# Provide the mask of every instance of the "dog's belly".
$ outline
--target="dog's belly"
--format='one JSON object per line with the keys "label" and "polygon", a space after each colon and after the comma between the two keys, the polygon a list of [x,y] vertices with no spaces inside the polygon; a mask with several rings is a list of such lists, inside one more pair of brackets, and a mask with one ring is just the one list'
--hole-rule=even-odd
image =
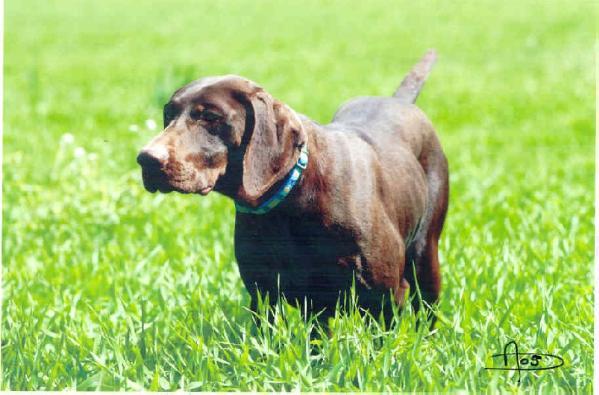
{"label": "dog's belly", "polygon": [[[298,225],[275,221],[271,218],[268,222],[247,217],[237,221],[235,247],[240,273],[246,287],[253,296],[257,290],[262,294],[269,293],[271,300],[281,293],[291,304],[308,302],[312,310],[333,309],[339,300],[349,296],[349,291],[354,283],[360,306],[368,308],[379,306],[382,296],[397,284],[379,283],[372,278],[371,269],[382,262],[368,262],[355,239],[341,229],[325,229],[320,225],[314,227],[305,219]],[[404,264],[399,262],[393,262],[397,265]]]}
{"label": "dog's belly", "polygon": [[[281,294],[292,304],[301,303],[306,300],[315,308],[334,307],[339,297],[343,297],[343,293],[351,288],[354,276],[356,261],[360,258],[352,256],[342,258],[328,257],[306,253],[296,253],[291,256],[290,251],[296,250],[299,246],[277,240],[278,245],[275,249],[267,241],[263,246],[265,254],[254,258],[248,256],[238,259],[241,274],[249,291],[254,286],[262,293],[269,293],[271,298]],[[283,251],[282,246],[287,247],[287,251]],[[300,248],[307,248],[303,244]]]}

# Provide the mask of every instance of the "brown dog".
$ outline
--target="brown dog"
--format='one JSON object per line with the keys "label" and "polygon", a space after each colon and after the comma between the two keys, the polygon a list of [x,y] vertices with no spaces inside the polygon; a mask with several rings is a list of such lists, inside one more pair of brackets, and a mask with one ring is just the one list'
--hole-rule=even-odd
{"label": "brown dog", "polygon": [[137,159],[142,168],[144,184],[148,191],[195,193],[204,195],[215,190],[235,200],[237,207],[235,235],[235,251],[241,276],[252,300],[252,309],[256,309],[257,291],[269,295],[272,302],[281,293],[290,301],[307,302],[310,310],[331,313],[340,297],[355,284],[359,305],[377,316],[382,311],[390,319],[389,295],[401,306],[407,289],[418,287],[425,302],[430,305],[437,301],[441,287],[437,247],[448,204],[448,173],[447,162],[432,125],[421,111],[413,104],[436,58],[431,50],[413,69],[392,97],[362,97],[353,99],[341,106],[330,124],[320,125],[278,101],[253,82],[237,76],[209,77],[191,83],[176,91],[164,109],[164,130],[141,151]]}

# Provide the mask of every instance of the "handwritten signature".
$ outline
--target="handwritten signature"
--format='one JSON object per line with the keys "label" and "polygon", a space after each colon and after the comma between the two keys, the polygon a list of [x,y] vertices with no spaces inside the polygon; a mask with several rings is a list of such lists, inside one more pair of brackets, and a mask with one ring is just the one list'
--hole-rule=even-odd
{"label": "handwritten signature", "polygon": [[[555,369],[560,367],[565,364],[563,358],[553,354],[531,353],[520,353],[516,341],[510,341],[505,345],[502,353],[492,355],[492,358],[503,358],[503,367],[484,367],[488,370],[495,370],[518,371],[518,384],[520,384],[522,371],[535,371]],[[508,352],[511,345],[513,347],[515,352]],[[509,362],[515,358],[515,366]]]}

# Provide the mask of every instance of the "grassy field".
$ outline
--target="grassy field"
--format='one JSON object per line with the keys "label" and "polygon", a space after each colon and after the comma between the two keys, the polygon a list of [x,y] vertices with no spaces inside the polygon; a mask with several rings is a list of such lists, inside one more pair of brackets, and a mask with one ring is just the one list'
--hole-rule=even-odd
{"label": "grassy field", "polygon": [[[60,1],[50,6],[45,2],[6,0],[5,11],[2,287],[2,389],[294,390],[445,391],[462,389],[473,392],[526,389],[547,393],[592,391],[593,349],[594,119],[594,7],[592,2],[385,2],[287,2],[263,1],[189,2]],[[341,102],[355,95],[390,95],[408,69],[430,46],[438,49],[440,59],[418,102],[436,126],[450,163],[451,203],[441,244],[443,287],[435,334],[415,329],[415,318],[405,310],[392,331],[350,312],[332,320],[332,336],[323,335],[312,351],[308,338],[313,322],[303,322],[297,310],[281,305],[274,325],[258,332],[247,309],[250,300],[240,280],[233,252],[234,204],[222,196],[151,195],[143,190],[135,153],[161,126],[161,105],[176,87],[200,76],[233,73],[251,78],[298,111],[325,123]],[[488,371],[491,356],[516,339],[521,351],[561,355],[566,364],[555,370],[523,373],[519,387],[516,372]]]}

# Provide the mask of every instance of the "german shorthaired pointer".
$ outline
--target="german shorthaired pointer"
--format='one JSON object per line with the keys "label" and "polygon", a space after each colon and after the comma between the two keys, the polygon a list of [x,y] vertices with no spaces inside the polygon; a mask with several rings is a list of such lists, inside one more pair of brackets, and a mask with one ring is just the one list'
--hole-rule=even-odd
{"label": "german shorthaired pointer", "polygon": [[[241,276],[252,300],[251,309],[257,309],[257,292],[270,295],[271,303],[280,295],[310,311],[323,311],[326,318],[354,283],[359,306],[377,316],[382,312],[387,320],[391,317],[390,299],[402,306],[407,290],[418,288],[425,305],[432,305],[438,300],[440,288],[438,243],[448,205],[448,168],[446,159],[431,123],[414,103],[436,58],[435,51],[429,51],[407,76],[392,97],[357,97],[342,105],[329,124],[321,125],[293,110],[247,79],[232,75],[204,78],[178,89],[164,108],[164,130],[143,148],[136,159],[141,166],[145,188],[150,191],[208,194],[212,189],[233,199],[236,206],[235,251]],[[416,297],[413,307],[417,310],[420,305]]]}

